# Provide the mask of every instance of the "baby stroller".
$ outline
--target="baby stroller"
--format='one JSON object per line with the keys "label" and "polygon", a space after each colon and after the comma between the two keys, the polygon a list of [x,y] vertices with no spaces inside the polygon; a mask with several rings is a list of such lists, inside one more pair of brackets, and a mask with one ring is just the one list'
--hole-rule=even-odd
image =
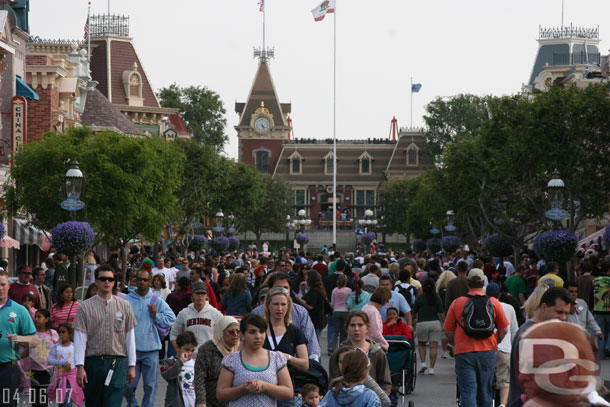
{"label": "baby stroller", "polygon": [[[392,381],[392,393],[397,398],[413,392],[415,387],[417,371],[416,370],[417,359],[415,347],[406,337],[398,335],[383,335],[389,345],[387,355]],[[409,407],[413,407],[413,402],[409,401]]]}

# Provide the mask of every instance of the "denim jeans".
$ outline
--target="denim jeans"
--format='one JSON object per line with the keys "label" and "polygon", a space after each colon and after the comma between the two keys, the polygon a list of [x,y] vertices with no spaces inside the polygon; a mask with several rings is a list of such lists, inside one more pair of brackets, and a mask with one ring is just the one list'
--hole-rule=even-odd
{"label": "denim jeans", "polygon": [[336,347],[337,341],[338,339],[340,345],[345,340],[347,336],[346,332],[345,323],[347,319],[348,312],[340,311],[334,311],[332,318],[334,326],[331,343],[335,346],[332,347],[333,351]]}
{"label": "denim jeans", "polygon": [[601,330],[601,331],[604,336],[604,341],[597,340],[597,347],[598,345],[600,359],[604,358],[604,349],[610,349],[608,338],[610,331],[610,314],[595,313],[594,317]]}
{"label": "denim jeans", "polygon": [[[334,324],[332,316],[328,318],[327,331],[327,349],[330,353],[331,352],[337,347],[336,340],[337,340],[335,335],[333,339],[334,331]],[[334,344],[332,341],[334,338]]]}
{"label": "denim jeans", "polygon": [[141,407],[154,407],[154,404],[158,386],[159,366],[159,350],[145,352],[137,351],[137,360],[135,368],[135,378],[131,383],[126,384],[124,392],[127,403],[127,407],[137,407],[138,405],[136,398],[136,390],[141,376],[143,380],[144,395],[142,400]]}
{"label": "denim jeans", "polygon": [[460,393],[461,402],[460,407],[487,407],[492,406],[492,392],[493,380],[495,372],[496,358],[494,350],[486,351],[462,353],[455,355],[455,364],[458,386]]}

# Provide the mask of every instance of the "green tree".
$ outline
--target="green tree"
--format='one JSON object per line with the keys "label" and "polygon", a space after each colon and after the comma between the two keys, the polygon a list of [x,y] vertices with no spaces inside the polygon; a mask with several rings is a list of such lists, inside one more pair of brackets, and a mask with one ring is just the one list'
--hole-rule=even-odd
{"label": "green tree", "polygon": [[424,153],[436,162],[439,162],[442,154],[447,145],[452,142],[457,135],[475,135],[478,131],[483,123],[488,120],[489,97],[466,94],[461,94],[450,98],[436,98],[426,106],[426,114],[424,117],[427,129],[425,134],[426,146]]}
{"label": "green tree", "polygon": [[168,87],[160,89],[157,93],[160,102],[163,107],[177,108],[181,113],[189,131],[195,140],[214,147],[218,151],[222,151],[225,143],[229,139],[224,133],[226,124],[225,109],[219,95],[206,87],[196,86],[181,87],[174,83]]}
{"label": "green tree", "polygon": [[131,239],[139,235],[154,241],[170,217],[175,214],[176,202],[175,194],[181,184],[182,162],[185,156],[175,145],[160,139],[135,138],[111,132],[104,132],[93,135],[89,128],[73,128],[64,133],[48,133],[42,140],[26,144],[16,156],[9,180],[4,186],[7,210],[12,217],[22,210],[28,215],[32,224],[42,229],[50,229],[55,225],[70,218],[69,213],[61,208],[60,204],[66,197],[62,189],[68,159],[77,159],[85,177],[85,192],[81,198],[86,204],[86,208],[76,213],[77,219],[89,221],[96,233],[96,242],[121,243],[125,245]]}

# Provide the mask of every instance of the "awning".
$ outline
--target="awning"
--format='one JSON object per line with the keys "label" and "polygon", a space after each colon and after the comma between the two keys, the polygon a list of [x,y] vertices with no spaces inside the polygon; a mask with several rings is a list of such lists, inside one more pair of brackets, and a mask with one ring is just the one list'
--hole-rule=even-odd
{"label": "awning", "polygon": [[16,92],[17,96],[21,96],[26,98],[27,99],[39,101],[39,95],[32,89],[18,76],[16,76]]}
{"label": "awning", "polygon": [[18,250],[20,247],[20,242],[8,236],[4,236],[0,241],[0,247],[14,248]]}
{"label": "awning", "polygon": [[[605,233],[605,228],[601,228],[601,229],[591,234],[580,239],[578,243],[578,248],[579,248],[583,245],[588,248],[591,242],[595,243],[596,244],[598,243],[598,239],[599,237],[603,237],[604,231]],[[602,243],[602,249],[606,249],[604,240],[603,238],[601,239]]]}
{"label": "awning", "polygon": [[22,244],[29,245],[38,245],[42,250],[42,238],[45,234],[45,232],[33,226],[28,226],[26,221],[22,219],[13,218],[13,225],[14,227],[13,232],[14,238]]}

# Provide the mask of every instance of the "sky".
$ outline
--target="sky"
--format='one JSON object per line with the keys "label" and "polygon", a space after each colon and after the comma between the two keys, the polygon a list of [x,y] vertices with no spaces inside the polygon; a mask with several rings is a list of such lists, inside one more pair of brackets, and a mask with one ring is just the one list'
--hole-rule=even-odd
{"label": "sky", "polygon": [[[337,0],[336,29],[337,34],[336,133],[338,139],[388,138],[392,117],[396,116],[400,127],[410,127],[410,81],[423,84],[421,91],[413,96],[413,126],[423,126],[426,104],[438,97],[448,97],[462,93],[482,95],[505,95],[517,93],[529,78],[536,53],[539,26],[556,27],[561,26],[562,0],[461,0],[414,1],[410,0]],[[237,147],[235,101],[245,102],[259,62],[252,57],[253,47],[262,45],[262,17],[257,0],[110,0],[110,13],[130,15],[130,33],[148,78],[155,90],[174,84],[205,86],[219,94],[226,109],[228,143],[224,152],[231,157],[237,157]],[[291,102],[294,131],[297,138],[333,138],[333,16],[329,15],[322,22],[314,22],[311,11],[322,0],[266,0],[266,44],[275,48],[275,57],[269,65],[281,102]],[[87,15],[87,0],[31,0],[30,32],[43,38],[81,39]],[[610,0],[564,0],[564,22],[578,26],[600,27],[600,53],[608,54],[610,35]],[[108,0],[92,0],[91,14],[108,13]]]}

